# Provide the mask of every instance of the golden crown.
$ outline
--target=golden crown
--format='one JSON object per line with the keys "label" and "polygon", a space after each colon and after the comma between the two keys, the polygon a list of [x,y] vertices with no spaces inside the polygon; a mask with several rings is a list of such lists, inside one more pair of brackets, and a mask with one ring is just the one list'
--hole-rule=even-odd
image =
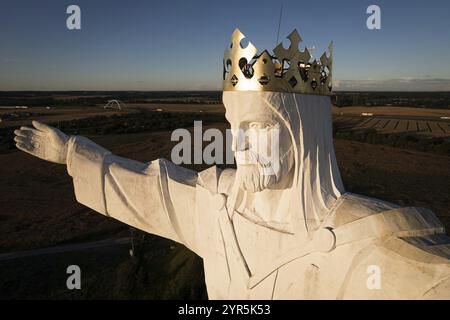
{"label": "golden crown", "polygon": [[281,42],[276,46],[272,56],[266,49],[258,56],[258,49],[250,41],[244,49],[241,41],[246,37],[236,28],[231,37],[231,45],[225,49],[223,63],[224,70],[223,77],[223,91],[264,91],[287,92],[323,95],[330,95],[332,88],[332,57],[333,43],[331,42],[327,51],[323,53],[319,60],[311,60],[311,56],[307,48],[300,52],[298,45],[302,40],[296,29],[287,37],[290,41],[289,49],[285,49]]}

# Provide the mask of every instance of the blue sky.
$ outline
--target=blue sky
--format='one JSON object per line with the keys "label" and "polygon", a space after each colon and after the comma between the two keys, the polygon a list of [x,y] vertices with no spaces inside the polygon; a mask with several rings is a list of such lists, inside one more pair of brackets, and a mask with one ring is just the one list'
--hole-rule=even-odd
{"label": "blue sky", "polygon": [[[280,35],[281,40],[296,27],[304,38],[304,45],[316,48],[315,53],[318,57],[332,39],[335,45],[334,66],[335,88],[342,90],[450,90],[450,1],[441,0],[415,1],[368,1],[364,0],[320,1],[231,1],[176,1],[50,0],[29,1],[17,0],[1,0],[0,5],[0,90],[215,90],[221,88],[223,51],[234,28],[238,27],[260,51],[265,48],[272,50],[275,45],[280,5],[284,6]],[[71,31],[66,28],[66,7],[75,3],[81,7],[81,30]],[[372,3],[381,7],[381,30],[369,30],[366,26],[366,9]]]}

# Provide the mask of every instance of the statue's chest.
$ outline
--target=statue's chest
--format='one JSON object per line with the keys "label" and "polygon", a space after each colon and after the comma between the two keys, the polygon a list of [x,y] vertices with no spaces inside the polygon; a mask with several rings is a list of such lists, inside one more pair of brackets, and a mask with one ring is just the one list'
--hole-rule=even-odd
{"label": "statue's chest", "polygon": [[207,190],[200,188],[198,192],[197,206],[200,230],[198,240],[202,245],[202,257],[204,261],[205,279],[210,299],[272,299],[277,279],[278,271],[269,274],[256,286],[250,286],[250,278],[269,263],[288,250],[294,243],[289,237],[278,232],[256,224],[237,214],[230,220],[225,206],[226,198],[222,194],[211,195]]}

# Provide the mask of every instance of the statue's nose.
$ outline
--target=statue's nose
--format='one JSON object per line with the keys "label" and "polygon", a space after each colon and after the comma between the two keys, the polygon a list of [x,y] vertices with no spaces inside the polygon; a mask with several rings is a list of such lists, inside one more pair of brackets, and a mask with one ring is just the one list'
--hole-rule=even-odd
{"label": "statue's nose", "polygon": [[233,133],[232,138],[231,150],[234,152],[238,151],[237,148],[237,143],[238,145],[237,138]]}
{"label": "statue's nose", "polygon": [[248,142],[244,134],[242,134],[241,130],[237,130],[239,131],[234,131],[232,134],[232,138],[231,149],[233,152],[242,151],[244,151],[248,149]]}

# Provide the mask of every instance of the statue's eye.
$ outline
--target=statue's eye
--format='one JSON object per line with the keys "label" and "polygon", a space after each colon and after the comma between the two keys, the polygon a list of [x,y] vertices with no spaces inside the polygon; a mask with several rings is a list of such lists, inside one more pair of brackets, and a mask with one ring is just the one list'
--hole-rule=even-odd
{"label": "statue's eye", "polygon": [[252,129],[256,129],[260,130],[263,129],[267,129],[271,127],[271,125],[267,123],[259,122],[253,122],[249,124],[249,128]]}

